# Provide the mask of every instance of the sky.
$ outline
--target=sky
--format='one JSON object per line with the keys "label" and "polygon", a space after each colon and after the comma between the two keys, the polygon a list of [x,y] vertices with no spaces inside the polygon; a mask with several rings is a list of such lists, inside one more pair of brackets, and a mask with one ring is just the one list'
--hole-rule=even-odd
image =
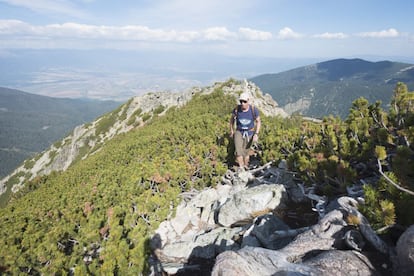
{"label": "sky", "polygon": [[93,49],[97,48],[114,49],[175,49],[179,51],[207,51],[227,55],[237,55],[279,57],[337,57],[357,55],[400,56],[412,56],[414,48],[414,2],[403,0],[229,0],[198,1],[194,0],[129,0],[119,1],[105,0],[0,0],[0,36],[2,49],[26,48],[43,49],[63,48],[78,49]]}
{"label": "sky", "polygon": [[182,56],[188,55],[190,64],[194,56],[198,57],[198,63],[212,55],[242,58],[279,58],[302,59],[310,58],[323,59],[365,57],[371,57],[376,60],[393,58],[399,61],[414,61],[414,1],[402,0],[222,0],[199,1],[195,0],[125,0],[121,1],[105,0],[0,0],[0,57],[18,49],[59,50],[111,50],[145,52],[163,52]]}

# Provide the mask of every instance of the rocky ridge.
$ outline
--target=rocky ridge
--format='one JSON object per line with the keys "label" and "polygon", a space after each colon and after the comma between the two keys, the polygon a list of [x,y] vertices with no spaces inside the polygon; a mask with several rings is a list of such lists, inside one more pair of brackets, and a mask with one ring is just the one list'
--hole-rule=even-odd
{"label": "rocky ridge", "polygon": [[[283,162],[276,168],[271,163],[253,170],[236,173],[229,170],[217,187],[182,194],[182,201],[178,207],[174,216],[161,223],[151,241],[153,254],[149,262],[152,269],[151,275],[324,275],[408,275],[414,273],[414,225],[405,231],[396,244],[385,242],[373,230],[366,219],[358,210],[357,205],[364,201],[353,194],[335,199],[330,202],[312,193],[312,189],[306,189],[295,183],[294,177],[285,167]],[[287,224],[289,216],[306,217],[312,209],[318,213],[310,223],[297,227]],[[292,207],[292,203],[308,205],[307,211],[299,211]]]}
{"label": "rocky ridge", "polygon": [[[154,116],[162,116],[165,111],[172,107],[179,107],[185,104],[196,94],[208,94],[220,88],[227,94],[236,96],[244,91],[251,94],[255,104],[263,114],[270,116],[274,116],[278,115],[284,117],[288,116],[286,112],[280,108],[270,95],[262,93],[260,89],[252,83],[230,80],[225,83],[217,83],[208,87],[195,87],[186,91],[177,93],[167,92],[158,92],[148,93],[142,96],[134,97],[114,111],[104,115],[93,122],[81,125],[75,128],[72,133],[60,141],[52,145],[48,149],[36,156],[26,161],[9,175],[0,180],[0,194],[5,193],[7,189],[11,189],[15,193],[23,187],[24,183],[38,176],[50,174],[53,171],[64,171],[77,160],[83,159],[98,151],[104,143],[122,133],[128,132],[137,127],[142,127],[148,119]],[[160,113],[155,112],[160,106],[164,110]],[[106,127],[102,131],[102,126]]]}

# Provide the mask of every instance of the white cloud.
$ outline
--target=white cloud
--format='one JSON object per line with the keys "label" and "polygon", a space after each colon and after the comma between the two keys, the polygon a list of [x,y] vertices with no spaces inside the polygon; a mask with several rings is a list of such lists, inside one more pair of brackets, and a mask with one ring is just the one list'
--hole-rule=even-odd
{"label": "white cloud", "polygon": [[0,20],[0,35],[6,35],[21,34],[25,33],[30,32],[30,25],[18,20]]}
{"label": "white cloud", "polygon": [[362,37],[377,38],[388,38],[397,37],[400,35],[398,31],[396,29],[392,28],[389,29],[376,32],[363,32],[358,34],[358,36]]}
{"label": "white cloud", "polygon": [[341,32],[337,33],[333,33],[325,32],[326,33],[318,34],[314,35],[315,38],[332,39],[343,39],[348,38],[348,35],[345,34]]}
{"label": "white cloud", "polygon": [[198,41],[224,41],[241,39],[246,40],[267,40],[272,37],[271,33],[259,31],[247,28],[240,28],[238,33],[232,32],[224,27],[215,27],[209,28],[199,31],[184,31],[157,29],[152,29],[146,26],[137,25],[117,26],[100,26],[75,23],[53,24],[39,26],[33,25],[17,20],[0,20],[0,36],[9,38],[13,37],[19,39],[23,38],[46,39],[68,39],[91,40],[131,41],[164,42],[175,42],[188,43]]}
{"label": "white cloud", "polygon": [[209,28],[203,31],[203,38],[207,40],[214,41],[223,41],[236,38],[236,34],[229,31],[227,28],[223,27],[211,27],[213,28]]}
{"label": "white cloud", "polygon": [[186,42],[191,41],[200,37],[199,33],[190,31],[182,32],[178,32],[173,30],[151,29],[145,26],[134,25],[117,27],[113,26],[99,26],[74,23],[54,24],[39,26],[34,26],[18,20],[0,20],[0,35],[23,37],[35,37],[40,39],[45,38],[68,38],[91,39],[127,40],[158,41],[175,41]]}
{"label": "white cloud", "polygon": [[295,32],[290,28],[289,27],[285,27],[279,31],[279,33],[277,37],[280,39],[297,39],[303,37],[303,35]]}
{"label": "white cloud", "polygon": [[256,30],[249,28],[239,28],[239,35],[242,39],[249,40],[264,41],[269,40],[272,38],[272,34],[269,32],[262,31]]}

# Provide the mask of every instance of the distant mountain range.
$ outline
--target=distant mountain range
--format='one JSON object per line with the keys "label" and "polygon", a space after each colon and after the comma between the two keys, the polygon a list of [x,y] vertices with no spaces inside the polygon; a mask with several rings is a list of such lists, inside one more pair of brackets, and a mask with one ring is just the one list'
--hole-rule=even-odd
{"label": "distant mountain range", "polygon": [[83,100],[77,99],[54,98],[32,94],[17,90],[0,87],[0,177],[7,175],[22,162],[36,153],[43,151],[55,142],[61,139],[71,131],[74,127],[91,121],[97,117],[116,108],[121,103],[113,101]]}
{"label": "distant mountain range", "polygon": [[371,104],[380,99],[386,109],[393,94],[394,89],[397,82],[404,82],[408,87],[410,91],[414,89],[414,64],[387,61],[371,62],[360,59],[337,59],[306,66],[275,74],[263,74],[250,79],[265,93],[269,93],[288,114],[298,113],[307,116],[320,118],[331,114],[344,118],[348,113],[353,101],[360,97],[365,97]]}

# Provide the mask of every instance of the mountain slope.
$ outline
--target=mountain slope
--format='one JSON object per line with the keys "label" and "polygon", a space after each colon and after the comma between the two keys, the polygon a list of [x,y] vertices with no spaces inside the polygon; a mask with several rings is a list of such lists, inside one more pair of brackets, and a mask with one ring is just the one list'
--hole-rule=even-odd
{"label": "mountain slope", "polygon": [[297,112],[307,116],[316,117],[322,117],[330,114],[344,118],[347,114],[351,106],[353,101],[360,97],[366,98],[369,102],[382,101],[384,108],[390,103],[392,92],[398,82],[403,82],[410,87],[414,87],[414,65],[410,64],[386,61],[375,62],[371,62],[360,59],[337,59],[298,68],[277,74],[268,74],[257,76],[251,79],[263,91],[270,94],[279,104],[283,108],[290,114]]}
{"label": "mountain slope", "polygon": [[88,122],[105,113],[114,109],[119,103],[112,101],[100,101],[69,99],[55,98],[37,95],[24,92],[17,90],[0,87],[0,177],[4,177],[20,164],[24,160],[36,153],[43,151],[53,143],[65,136],[71,130],[76,126],[83,123]]}
{"label": "mountain slope", "polygon": [[[179,108],[174,106],[161,108],[154,105],[151,113],[132,110],[145,100],[139,96],[112,113],[117,115],[115,122],[103,116],[96,124],[102,126],[100,122],[107,119],[109,127],[104,131],[95,131],[104,137],[123,120],[136,122],[135,126],[139,126],[143,118],[147,118],[143,127],[136,127],[107,139],[98,149],[84,159],[73,163],[64,172],[35,177],[30,181],[26,181],[24,187],[8,205],[0,211],[3,222],[0,229],[4,255],[0,253],[0,263],[6,265],[9,272],[25,272],[50,274],[74,271],[76,275],[92,274],[101,275],[112,275],[115,270],[121,275],[142,273],[146,265],[148,235],[167,215],[177,203],[179,192],[214,185],[226,170],[225,162],[228,156],[228,125],[230,114],[236,103],[236,97],[243,89],[240,83],[229,82],[199,91],[191,90],[191,100]],[[264,97],[254,104],[275,113],[275,107],[266,106]],[[31,171],[27,170],[18,175],[22,177],[31,175]],[[161,95],[153,94],[147,97],[156,98]],[[35,167],[33,163],[25,169]],[[87,137],[85,141],[93,141]],[[259,96],[259,91],[253,91]]]}
{"label": "mountain slope", "polygon": [[219,88],[224,90],[226,93],[234,95],[245,89],[249,89],[250,93],[254,93],[254,103],[265,115],[279,115],[283,117],[288,116],[283,110],[277,107],[277,105],[269,95],[263,95],[256,86],[230,80],[227,86],[219,83],[214,86],[201,89],[197,88],[192,89],[179,93],[162,92],[150,93],[140,96],[135,97],[111,112],[104,115],[92,122],[78,126],[67,136],[62,140],[52,145],[45,151],[32,158],[28,159],[20,166],[7,176],[0,180],[0,207],[7,202],[11,192],[16,192],[23,187],[26,182],[32,180],[41,175],[47,175],[54,171],[62,171],[78,161],[98,152],[106,142],[123,133],[129,132],[135,128],[144,125],[160,115],[165,113],[165,111],[172,107],[180,107],[186,104],[196,93],[209,94]]}
{"label": "mountain slope", "polygon": [[[67,275],[149,275],[150,241],[155,229],[168,217],[172,217],[180,201],[193,197],[200,190],[216,186],[221,180],[225,180],[230,158],[234,158],[231,151],[231,141],[228,137],[228,123],[238,95],[243,89],[239,82],[229,82],[191,91],[191,99],[181,106],[164,104],[152,107],[150,112],[138,112],[142,98],[135,98],[113,112],[100,118],[92,124],[103,142],[95,151],[79,156],[84,158],[72,163],[66,170],[30,178],[31,170],[38,161],[27,162],[26,169],[19,177],[26,178],[23,188],[16,194],[5,208],[0,209],[1,222],[0,227],[0,273],[15,275],[22,274]],[[412,189],[414,161],[407,162],[407,156],[412,156],[412,151],[407,144],[414,144],[412,132],[405,140],[400,136],[410,129],[396,129],[396,125],[390,125],[390,132],[381,124],[369,117],[381,118],[382,111],[378,107],[371,109],[362,100],[359,106],[354,107],[354,121],[342,122],[336,118],[330,118],[322,124],[302,120],[298,117],[286,118],[262,116],[263,126],[260,137],[263,146],[262,161],[267,162],[285,159],[290,170],[288,174],[304,183],[321,185],[313,191],[344,194],[346,186],[357,181],[360,176],[370,176],[377,171],[370,164],[375,160],[374,149],[384,158],[395,156],[400,166],[395,170]],[[401,120],[399,114],[393,114],[389,120],[398,123],[404,121],[412,127],[414,116],[412,105],[403,109],[414,96],[401,86],[401,97],[407,101],[400,101],[395,106],[407,113],[406,120]],[[251,85],[250,92],[258,98],[257,105],[263,111],[276,109],[273,102],[269,102]],[[387,206],[367,211],[380,219],[393,216],[393,205],[388,201]],[[371,193],[370,200],[379,205],[383,190],[380,194]],[[269,174],[277,184],[284,181],[279,174]],[[123,133],[123,121],[136,126]],[[53,150],[43,156],[54,163]],[[411,203],[400,208],[408,212],[414,208]],[[377,147],[379,135],[384,142],[387,146]],[[206,233],[215,232],[203,225],[198,225]],[[238,235],[231,235],[231,240],[240,241]],[[93,143],[92,135],[83,140]],[[181,234],[190,228],[183,225]],[[150,98],[157,99],[158,94],[151,94]],[[412,213],[404,217],[412,221]],[[194,204],[195,209],[202,209],[201,205]],[[220,202],[215,202],[210,205],[220,206]],[[396,145],[401,152],[395,152]],[[360,114],[368,115],[361,118]]]}

